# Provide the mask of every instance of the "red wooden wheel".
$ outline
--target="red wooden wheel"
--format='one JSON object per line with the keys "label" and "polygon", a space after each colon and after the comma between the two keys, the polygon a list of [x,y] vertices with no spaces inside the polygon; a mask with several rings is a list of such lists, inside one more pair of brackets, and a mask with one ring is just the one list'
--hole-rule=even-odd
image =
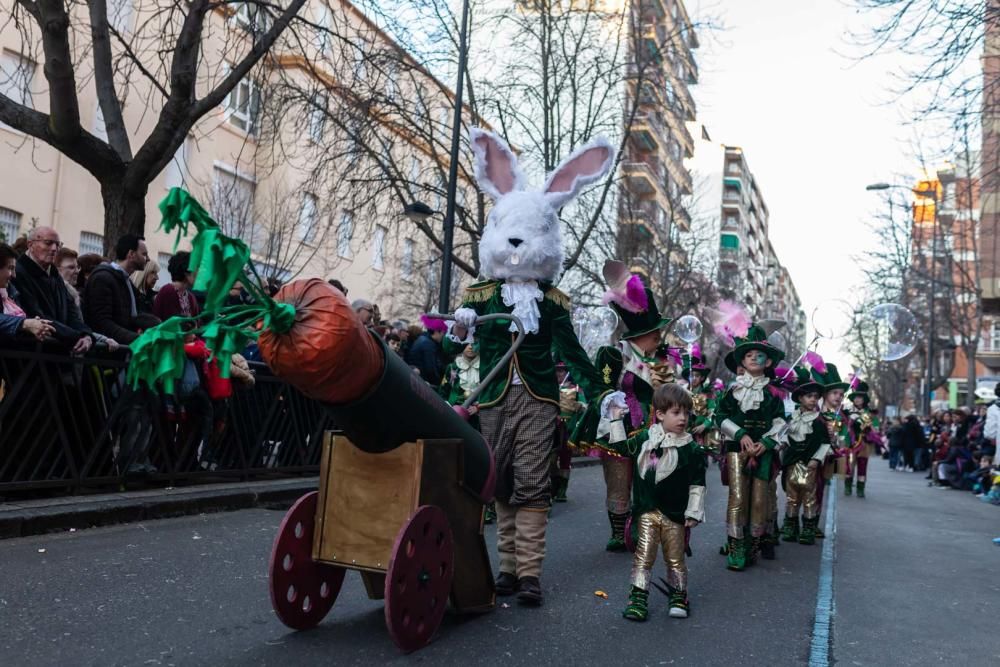
{"label": "red wooden wheel", "polygon": [[423,647],[427,644],[441,623],[449,596],[454,572],[454,553],[452,531],[446,514],[439,507],[426,505],[418,508],[410,520],[401,527],[395,542],[385,580],[385,618],[390,635],[401,650],[408,653]]}
{"label": "red wooden wheel", "polygon": [[345,574],[343,568],[315,562],[312,558],[312,548],[318,493],[314,491],[301,497],[286,514],[280,526],[273,545],[269,567],[270,592],[273,609],[280,620],[286,625],[297,630],[304,630],[316,626],[331,609],[340,591]]}

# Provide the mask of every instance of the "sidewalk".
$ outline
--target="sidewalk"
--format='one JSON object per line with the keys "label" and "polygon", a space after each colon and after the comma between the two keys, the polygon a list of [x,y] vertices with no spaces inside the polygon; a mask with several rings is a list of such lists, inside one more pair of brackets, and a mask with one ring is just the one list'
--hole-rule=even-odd
{"label": "sidewalk", "polygon": [[286,506],[302,495],[317,488],[318,476],[245,482],[233,482],[94,495],[60,497],[0,503],[0,539],[28,536],[52,532],[210,512],[227,511],[255,507]]}
{"label": "sidewalk", "polygon": [[833,657],[837,663],[848,665],[1000,664],[1000,644],[996,640],[1000,606],[1000,583],[996,576],[1000,562],[1000,550],[991,540],[1000,534],[1000,507],[980,502],[972,493],[927,487],[926,473],[891,473],[885,460],[871,459],[866,500],[843,496],[842,484],[836,484],[838,517],[834,573],[836,606],[833,627]]}

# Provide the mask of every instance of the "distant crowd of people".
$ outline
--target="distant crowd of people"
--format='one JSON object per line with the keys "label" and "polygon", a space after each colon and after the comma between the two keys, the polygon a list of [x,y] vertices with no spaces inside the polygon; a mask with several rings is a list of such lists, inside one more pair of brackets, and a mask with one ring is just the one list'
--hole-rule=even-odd
{"label": "distant crowd of people", "polygon": [[[893,418],[886,431],[887,453],[890,470],[901,472],[925,473],[930,487],[942,489],[952,489],[973,492],[984,501],[1000,505],[1000,462],[996,454],[997,439],[1000,434],[1000,399],[991,405],[938,411],[929,417],[921,418],[911,414],[902,420]],[[1000,383],[995,389],[1000,397]]]}

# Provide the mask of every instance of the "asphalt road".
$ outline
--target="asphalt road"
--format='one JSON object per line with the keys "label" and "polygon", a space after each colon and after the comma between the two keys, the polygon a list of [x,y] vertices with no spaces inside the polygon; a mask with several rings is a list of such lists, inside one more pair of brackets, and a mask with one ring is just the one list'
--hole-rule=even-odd
{"label": "asphalt road", "polygon": [[[636,625],[620,618],[628,586],[630,556],[603,552],[606,529],[600,468],[576,470],[570,488],[570,502],[555,508],[543,581],[548,600],[540,610],[511,605],[476,618],[447,616],[434,643],[409,657],[399,654],[385,630],[381,602],[367,600],[359,576],[350,572],[336,605],[319,628],[296,634],[279,623],[270,609],[266,567],[280,512],[255,510],[181,518],[0,542],[0,665],[337,665],[423,662],[433,664],[585,664],[800,665],[808,663],[821,548],[783,544],[776,559],[742,573],[727,572],[717,550],[724,539],[724,495],[715,470],[710,475],[708,522],[693,532],[694,557],[689,560],[692,616],[685,620],[667,618],[665,597],[654,592],[649,622]],[[997,575],[1000,551],[989,542],[1000,525],[1000,508],[983,505],[968,494],[927,489],[921,475],[889,474],[877,463],[868,500],[840,499],[835,576],[836,610],[832,658],[844,664],[997,664],[1000,660],[1000,579]],[[594,595],[596,589],[609,593],[607,601]]]}

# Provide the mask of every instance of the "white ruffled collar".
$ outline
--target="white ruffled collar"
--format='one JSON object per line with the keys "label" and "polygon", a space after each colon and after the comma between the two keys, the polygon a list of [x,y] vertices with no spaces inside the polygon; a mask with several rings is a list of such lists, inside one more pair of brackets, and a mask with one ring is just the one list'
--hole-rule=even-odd
{"label": "white ruffled collar", "polygon": [[746,373],[736,377],[733,392],[733,396],[738,402],[742,412],[746,412],[757,409],[764,400],[764,390],[769,382],[769,378],[763,375],[754,377]]}
{"label": "white ruffled collar", "polygon": [[678,456],[677,449],[691,442],[692,438],[691,434],[686,432],[680,435],[665,431],[660,424],[655,424],[649,428],[647,441],[643,445],[637,461],[637,465],[640,475],[645,475],[651,467],[656,469],[655,480],[657,484],[666,478],[676,469],[678,462]]}
{"label": "white ruffled collar", "polygon": [[788,437],[802,443],[813,431],[813,424],[819,416],[819,411],[803,411],[797,407],[793,412],[788,425]]}
{"label": "white ruffled collar", "polygon": [[[537,334],[539,330],[540,311],[538,305],[545,297],[536,280],[524,281],[517,281],[509,280],[502,283],[501,288],[501,296],[505,305],[513,308],[512,314],[520,319],[527,333]],[[512,322],[509,329],[512,332],[517,332],[517,326]]]}

